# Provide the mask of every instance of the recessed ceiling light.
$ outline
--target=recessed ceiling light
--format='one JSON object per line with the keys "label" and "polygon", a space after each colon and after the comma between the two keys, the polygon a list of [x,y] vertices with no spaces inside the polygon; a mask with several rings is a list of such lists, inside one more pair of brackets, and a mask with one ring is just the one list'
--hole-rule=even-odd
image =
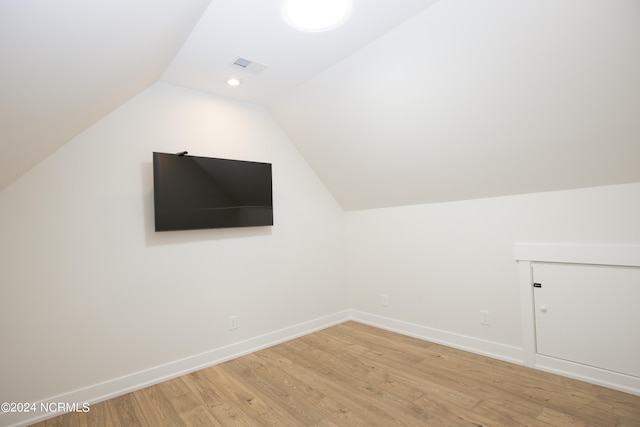
{"label": "recessed ceiling light", "polygon": [[335,27],[341,24],[346,20],[350,13],[352,8],[352,0],[284,0],[283,7],[283,14],[286,20],[295,28],[305,31],[324,31]]}
{"label": "recessed ceiling light", "polygon": [[230,78],[226,81],[229,86],[239,86],[242,82],[240,79],[236,78]]}

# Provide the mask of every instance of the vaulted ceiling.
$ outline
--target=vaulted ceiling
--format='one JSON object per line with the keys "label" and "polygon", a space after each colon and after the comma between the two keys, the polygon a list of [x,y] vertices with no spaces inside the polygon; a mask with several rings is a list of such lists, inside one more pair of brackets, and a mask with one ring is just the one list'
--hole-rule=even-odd
{"label": "vaulted ceiling", "polygon": [[[293,29],[283,20],[278,0],[3,0],[0,4],[0,190],[105,115],[158,80],[266,106],[345,210],[465,199],[640,181],[640,1],[636,0],[354,0],[353,11],[346,23],[332,31],[307,33]],[[269,66],[257,75],[231,65],[238,56]],[[233,73],[244,82],[234,89],[224,83]]]}

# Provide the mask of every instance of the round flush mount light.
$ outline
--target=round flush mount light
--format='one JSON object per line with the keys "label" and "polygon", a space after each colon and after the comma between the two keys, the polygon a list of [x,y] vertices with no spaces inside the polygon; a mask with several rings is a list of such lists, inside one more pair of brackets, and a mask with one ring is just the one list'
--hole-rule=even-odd
{"label": "round flush mount light", "polygon": [[304,31],[325,31],[336,27],[346,21],[352,9],[352,0],[284,0],[283,7],[283,14],[287,22],[295,28]]}
{"label": "round flush mount light", "polygon": [[243,82],[239,79],[234,77],[227,79],[226,83],[230,86],[238,86]]}

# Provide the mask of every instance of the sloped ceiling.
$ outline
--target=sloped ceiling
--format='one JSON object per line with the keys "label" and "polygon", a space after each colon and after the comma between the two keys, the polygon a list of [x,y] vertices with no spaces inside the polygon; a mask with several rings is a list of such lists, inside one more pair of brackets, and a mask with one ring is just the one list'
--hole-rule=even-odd
{"label": "sloped ceiling", "polygon": [[[279,1],[237,0],[188,1],[116,0],[89,2],[78,0],[10,0],[0,3],[0,53],[4,61],[0,71],[0,150],[0,188],[104,115],[156,80],[266,105],[312,167],[346,210],[464,199],[640,181],[640,2],[636,0],[526,0],[354,0],[353,14],[344,26],[325,33],[304,33],[293,30],[282,20]],[[237,55],[268,65],[268,69],[256,76],[229,66]],[[236,89],[226,86],[223,80],[236,73],[245,83]]]}
{"label": "sloped ceiling", "polygon": [[157,80],[176,54],[211,0],[152,1],[148,0],[1,0],[0,6],[0,190],[19,176],[101,118]]}
{"label": "sloped ceiling", "polygon": [[307,159],[346,210],[476,198],[640,181],[640,1],[576,0],[495,1],[441,0],[271,105],[271,110]]}

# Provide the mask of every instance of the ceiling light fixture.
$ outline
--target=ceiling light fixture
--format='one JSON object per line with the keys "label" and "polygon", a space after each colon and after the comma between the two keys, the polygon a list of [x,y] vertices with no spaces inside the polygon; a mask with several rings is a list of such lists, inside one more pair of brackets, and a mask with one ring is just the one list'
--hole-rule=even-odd
{"label": "ceiling light fixture", "polygon": [[226,83],[230,86],[239,86],[242,82],[242,80],[233,77],[228,79],[227,79]]}
{"label": "ceiling light fixture", "polygon": [[325,31],[336,27],[346,21],[352,9],[352,0],[284,0],[283,7],[283,14],[287,22],[294,27],[303,31]]}

